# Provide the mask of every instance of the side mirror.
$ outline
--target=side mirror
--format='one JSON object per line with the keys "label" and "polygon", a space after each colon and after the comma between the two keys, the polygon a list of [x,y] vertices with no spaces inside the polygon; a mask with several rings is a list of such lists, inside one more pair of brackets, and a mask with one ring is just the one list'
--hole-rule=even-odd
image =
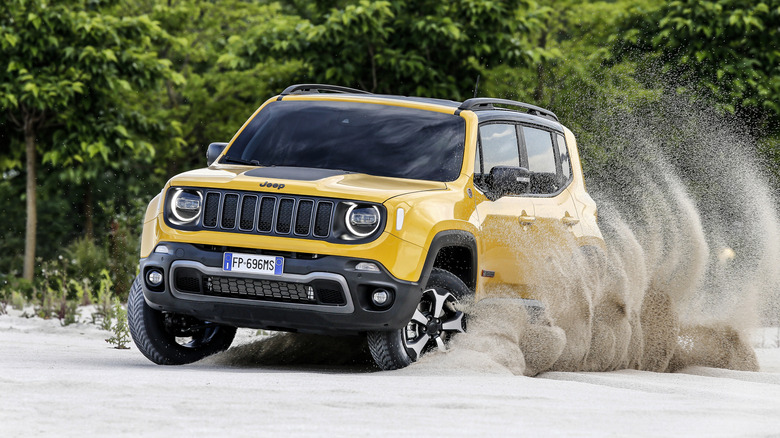
{"label": "side mirror", "polygon": [[208,147],[206,156],[207,160],[207,165],[210,166],[213,164],[226,147],[228,143],[217,142],[211,143]]}
{"label": "side mirror", "polygon": [[531,180],[531,173],[527,168],[510,166],[496,166],[491,169],[489,176],[491,192],[497,199],[507,194],[521,194],[528,193]]}

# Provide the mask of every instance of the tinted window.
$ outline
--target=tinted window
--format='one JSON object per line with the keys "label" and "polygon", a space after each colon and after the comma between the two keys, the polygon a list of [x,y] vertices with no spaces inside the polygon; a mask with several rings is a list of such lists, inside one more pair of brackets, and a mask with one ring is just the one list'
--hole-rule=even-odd
{"label": "tinted window", "polygon": [[558,149],[560,152],[560,158],[562,170],[563,180],[564,183],[568,181],[571,177],[571,165],[564,137],[558,133],[557,137]]}
{"label": "tinted window", "polygon": [[529,170],[536,173],[548,173],[557,174],[556,168],[555,155],[550,132],[530,127],[523,127],[526,149],[528,156]]}
{"label": "tinted window", "polygon": [[517,133],[515,125],[505,124],[489,124],[480,127],[480,137],[482,148],[483,170],[487,175],[494,166],[520,166]]}
{"label": "tinted window", "polygon": [[335,169],[381,176],[442,181],[456,180],[461,170],[465,140],[465,120],[458,116],[421,110],[365,103],[296,101],[271,102],[250,122],[228,151],[226,156],[247,161],[254,160],[262,166],[284,166]]}

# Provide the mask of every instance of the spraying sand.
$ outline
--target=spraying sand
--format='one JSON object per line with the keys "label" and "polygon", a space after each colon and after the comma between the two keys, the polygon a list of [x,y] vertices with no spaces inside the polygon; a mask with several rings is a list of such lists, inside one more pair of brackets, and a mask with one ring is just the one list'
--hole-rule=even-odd
{"label": "spraying sand", "polygon": [[[517,243],[552,255],[523,270],[532,273],[535,297],[545,304],[545,315],[532,325],[522,305],[510,299],[492,298],[462,305],[470,315],[468,333],[455,336],[447,352],[430,352],[403,374],[478,372],[533,376],[550,371],[607,371],[623,369],[670,372],[697,365],[747,371],[758,371],[758,362],[745,333],[763,322],[775,323],[780,317],[780,228],[775,198],[749,151],[754,150],[750,137],[739,129],[740,125],[681,97],[666,97],[658,109],[637,110],[634,116],[604,116],[603,148],[613,151],[608,162],[598,163],[588,180],[589,192],[599,202],[599,222],[607,247],[580,251],[573,239],[566,248],[549,248],[546,240]],[[207,359],[208,363],[237,365],[342,364],[370,367],[371,362],[361,338],[338,338],[279,334]]]}
{"label": "spraying sand", "polygon": [[600,224],[606,240],[606,253],[585,252],[574,258],[562,251],[533,269],[537,272],[536,297],[546,304],[547,319],[541,324],[529,324],[521,309],[508,303],[478,302],[471,310],[473,317],[468,333],[454,340],[452,352],[432,354],[418,364],[416,373],[432,368],[495,369],[497,365],[515,374],[536,375],[545,371],[607,371],[627,368],[659,372],[677,371],[695,365],[756,372],[759,368],[755,353],[747,341],[747,329],[778,318],[778,293],[780,282],[780,224],[771,191],[758,172],[760,167],[747,151],[754,150],[747,135],[731,129],[727,120],[680,98],[668,98],[662,106],[673,110],[662,113],[650,112],[631,118],[614,120],[605,147],[622,152],[607,166],[611,170],[590,183],[590,191],[601,207]]}

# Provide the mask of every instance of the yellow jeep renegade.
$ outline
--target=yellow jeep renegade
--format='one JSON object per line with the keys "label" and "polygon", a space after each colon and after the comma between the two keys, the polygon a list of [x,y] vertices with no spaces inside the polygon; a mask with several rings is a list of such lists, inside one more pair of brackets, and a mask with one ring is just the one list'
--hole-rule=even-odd
{"label": "yellow jeep renegade", "polygon": [[575,138],[550,111],[526,103],[480,97],[460,102],[436,99],[372,94],[335,85],[293,85],[263,104],[227,143],[212,143],[207,150],[208,167],[174,176],[148,206],[142,237],[140,271],[129,296],[128,313],[132,338],[142,353],[157,364],[185,364],[229,348],[238,327],[338,335],[365,335],[374,360],[381,369],[403,368],[431,349],[445,349],[450,336],[465,330],[464,315],[455,305],[458,300],[483,298],[510,291],[531,309],[542,307],[534,297],[534,260],[545,260],[545,252],[604,245],[596,221],[596,206],[585,189]]}

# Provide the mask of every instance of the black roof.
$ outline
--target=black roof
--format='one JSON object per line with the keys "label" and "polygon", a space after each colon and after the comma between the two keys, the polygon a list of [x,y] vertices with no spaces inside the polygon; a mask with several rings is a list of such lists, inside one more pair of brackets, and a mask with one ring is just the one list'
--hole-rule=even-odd
{"label": "black roof", "polygon": [[[362,90],[334,85],[322,84],[296,84],[288,87],[280,94],[279,99],[291,94],[317,94],[323,92],[328,92],[351,95],[358,97],[369,95],[380,98],[393,99],[438,105],[456,108],[456,114],[463,110],[470,110],[476,112],[480,120],[504,119],[509,115],[514,119],[544,125],[562,132],[563,127],[559,122],[557,117],[552,111],[533,105],[517,101],[495,98],[474,98],[461,102],[446,99],[380,94],[375,94]],[[510,108],[517,108],[527,111],[520,111]]]}

